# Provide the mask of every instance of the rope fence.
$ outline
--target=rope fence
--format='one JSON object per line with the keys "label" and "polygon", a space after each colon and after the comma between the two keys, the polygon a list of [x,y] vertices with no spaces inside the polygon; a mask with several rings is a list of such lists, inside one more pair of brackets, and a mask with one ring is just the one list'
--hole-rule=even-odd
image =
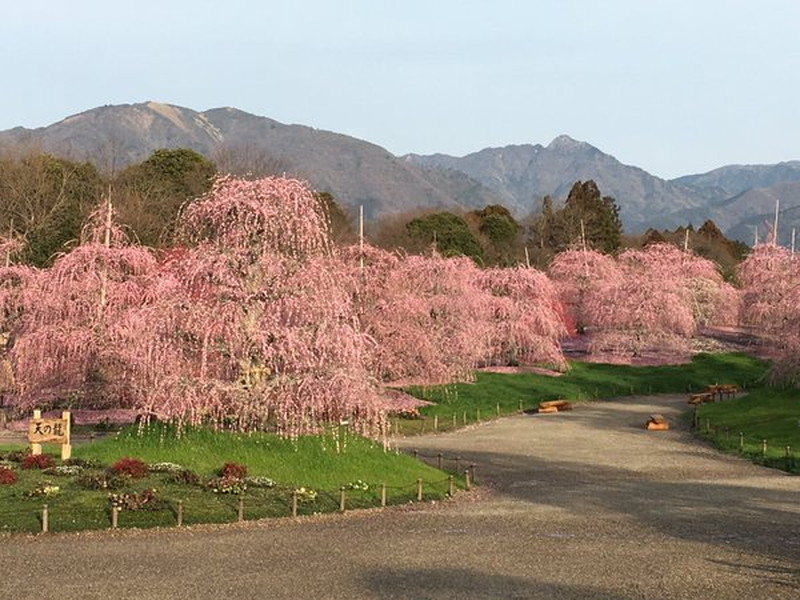
{"label": "rope fence", "polygon": [[269,518],[295,517],[373,508],[384,508],[391,505],[438,500],[454,496],[458,489],[470,490],[474,482],[474,465],[461,459],[440,454],[430,456],[414,451],[414,456],[420,460],[432,458],[433,464],[441,464],[448,476],[434,480],[417,479],[407,485],[391,486],[383,482],[367,483],[359,481],[331,490],[279,486],[249,489],[240,494],[216,494],[209,491],[207,498],[188,499],[159,497],[156,506],[137,509],[125,509],[98,495],[92,506],[63,502],[58,497],[50,498],[43,504],[31,499],[11,507],[0,508],[0,533],[37,533],[77,531],[90,529],[123,528],[178,527],[203,523],[226,523]]}
{"label": "rope fence", "polygon": [[716,447],[728,452],[738,454],[760,464],[792,473],[800,473],[800,449],[794,449],[789,445],[773,442],[760,436],[751,435],[745,432],[733,430],[729,427],[715,425],[710,418],[700,418],[696,409],[693,415],[693,427],[695,431],[713,442]]}

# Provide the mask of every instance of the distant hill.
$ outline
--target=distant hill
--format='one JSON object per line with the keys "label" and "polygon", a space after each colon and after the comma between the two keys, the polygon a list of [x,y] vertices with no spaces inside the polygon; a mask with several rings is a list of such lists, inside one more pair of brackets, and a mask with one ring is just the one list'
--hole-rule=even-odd
{"label": "distant hill", "polygon": [[502,203],[519,218],[539,211],[543,195],[562,201],[575,181],[594,179],[603,194],[615,197],[626,231],[636,233],[651,227],[662,229],[691,224],[698,226],[707,218],[713,218],[723,232],[751,243],[753,226],[774,210],[774,198],[780,197],[787,224],[800,210],[800,160],[772,165],[734,165],[671,180],[660,179],[635,166],[626,165],[588,143],[560,135],[546,146],[537,144],[487,148],[459,158],[443,154],[395,156],[375,144],[340,134],[299,125],[289,125],[231,108],[218,108],[202,112],[157,102],[104,106],[74,115],[52,125],[35,129],[16,128],[0,132],[0,152],[15,149],[44,151],[75,160],[92,162],[107,174],[147,158],[155,149],[187,147],[221,164],[237,164],[305,178],[316,190],[329,192],[352,213],[362,204],[368,219],[403,213],[424,207],[467,210]]}
{"label": "distant hill", "polygon": [[586,142],[577,141],[567,136],[559,136],[548,145],[520,145],[485,149],[460,158],[441,154],[423,156],[411,154],[404,157],[406,161],[420,166],[461,172],[499,194],[506,206],[516,214],[526,214],[539,209],[542,197],[548,195],[556,199],[564,199],[575,181],[593,179],[598,185],[603,194],[614,197],[617,202],[625,229],[638,232],[649,227],[673,227],[681,224],[670,217],[672,213],[700,207],[707,202],[696,191],[683,185],[658,178],[637,167],[625,165]]}
{"label": "distant hill", "polygon": [[0,148],[23,147],[39,149],[75,160],[92,162],[107,172],[144,160],[156,149],[186,147],[213,159],[222,153],[227,156],[239,154],[238,158],[247,161],[257,154],[261,163],[270,163],[276,170],[305,179],[317,190],[330,192],[342,205],[352,208],[363,204],[368,218],[404,212],[421,207],[444,207],[470,209],[498,202],[496,195],[462,174],[426,170],[398,159],[379,146],[343,135],[299,125],[287,125],[232,108],[222,108],[201,112],[165,104],[148,102],[140,104],[105,106],[74,115],[48,127],[31,130],[17,128],[0,133]]}

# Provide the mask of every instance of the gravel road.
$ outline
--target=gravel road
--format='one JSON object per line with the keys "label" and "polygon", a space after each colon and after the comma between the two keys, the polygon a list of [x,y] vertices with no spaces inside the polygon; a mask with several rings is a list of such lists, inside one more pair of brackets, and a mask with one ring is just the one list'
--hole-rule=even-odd
{"label": "gravel road", "polygon": [[[677,415],[686,408],[684,396],[653,396],[579,405],[573,412],[550,415],[518,415],[448,434],[401,439],[398,444],[429,454],[456,453],[476,463],[480,489],[448,502],[323,516],[182,529],[0,537],[0,597],[151,599],[195,598],[388,599],[704,599],[800,599],[800,479],[719,454],[696,440],[677,423]],[[646,432],[642,426],[653,412],[666,415],[674,426],[668,432]]]}

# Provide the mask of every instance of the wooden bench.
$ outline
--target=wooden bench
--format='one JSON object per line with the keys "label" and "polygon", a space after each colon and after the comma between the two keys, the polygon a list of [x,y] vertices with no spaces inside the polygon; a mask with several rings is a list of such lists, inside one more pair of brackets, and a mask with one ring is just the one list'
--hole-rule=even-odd
{"label": "wooden bench", "polygon": [[655,414],[650,416],[649,420],[646,422],[645,427],[647,430],[656,431],[660,431],[669,430],[669,425],[666,419],[663,415]]}
{"label": "wooden bench", "polygon": [[572,410],[573,408],[572,404],[566,400],[555,400],[551,401],[547,401],[539,403],[538,408],[538,413],[553,413]]}
{"label": "wooden bench", "polygon": [[688,404],[696,406],[700,404],[707,403],[713,403],[715,400],[715,394],[707,391],[701,393],[689,394]]}
{"label": "wooden bench", "polygon": [[740,388],[734,384],[716,384],[707,386],[706,393],[712,394],[715,398],[718,396],[720,401],[725,397],[729,398],[734,396],[740,392]]}

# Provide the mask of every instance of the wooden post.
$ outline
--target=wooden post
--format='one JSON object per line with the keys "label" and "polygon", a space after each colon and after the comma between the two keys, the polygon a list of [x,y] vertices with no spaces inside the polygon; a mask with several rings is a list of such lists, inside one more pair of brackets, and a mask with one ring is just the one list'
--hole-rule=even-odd
{"label": "wooden post", "polygon": [[118,526],[118,519],[119,509],[116,505],[112,505],[111,514],[111,528],[115,530]]}
{"label": "wooden post", "polygon": [[470,477],[470,473],[469,469],[468,469],[464,471],[465,481],[465,490],[469,491],[471,488]]}
{"label": "wooden post", "polygon": [[463,413],[463,422],[466,427],[467,424],[467,413],[465,410]]}
{"label": "wooden post", "polygon": [[438,453],[437,456],[437,466],[440,471],[442,469],[442,465],[443,457],[442,453]]}
{"label": "wooden post", "polygon": [[339,511],[343,513],[346,509],[346,491],[344,487],[343,486],[340,490],[340,494]]}
{"label": "wooden post", "polygon": [[293,490],[292,495],[292,517],[297,517],[298,509],[298,495],[296,490]]}
{"label": "wooden post", "polygon": [[42,511],[42,533],[48,533],[49,527],[49,512],[48,505],[44,503]]}
{"label": "wooden post", "polygon": [[496,413],[497,417],[500,417],[501,412],[500,405],[498,402],[496,405]]}
{"label": "wooden post", "polygon": [[471,463],[469,469],[470,467],[470,474],[472,484],[476,483],[475,471],[476,465],[475,463]]}
{"label": "wooden post", "polygon": [[238,498],[237,520],[241,522],[244,520],[244,496],[240,494]]}
{"label": "wooden post", "polygon": [[709,418],[706,418],[705,423],[705,430],[708,435],[711,431],[710,420]]}
{"label": "wooden post", "polygon": [[519,412],[523,412],[523,404],[522,400],[519,400]]}
{"label": "wooden post", "polygon": [[460,457],[458,456],[456,457],[455,458],[455,462],[456,464],[455,471],[458,472],[460,471]]}
{"label": "wooden post", "polygon": [[457,428],[457,417],[455,411],[452,416],[453,426],[454,429]]}
{"label": "wooden post", "polygon": [[434,431],[438,431],[438,415],[434,415],[433,427]]}
{"label": "wooden post", "polygon": [[178,499],[177,503],[176,526],[180,528],[183,524],[183,501]]}
{"label": "wooden post", "polygon": [[416,497],[417,501],[421,501],[423,497],[422,483],[422,479],[417,479],[416,484]]}
{"label": "wooden post", "polygon": [[762,441],[762,456],[766,456],[767,452],[767,440],[765,439],[763,440]]}
{"label": "wooden post", "polygon": [[386,485],[385,483],[381,483],[380,499],[381,503],[381,507],[385,507],[386,505]]}
{"label": "wooden post", "polygon": [[417,460],[419,459],[418,452],[418,450],[416,449],[414,449],[413,452],[414,459]]}
{"label": "wooden post", "polygon": [[480,415],[480,408],[476,408],[476,422],[478,422],[478,424],[481,420]]}
{"label": "wooden post", "polygon": [[454,478],[451,474],[448,478],[448,494],[451,498],[454,494]]}
{"label": "wooden post", "polygon": [[788,446],[788,444],[785,448],[785,456],[787,459],[791,457],[791,446]]}
{"label": "wooden post", "polygon": [[740,450],[743,450],[744,448],[744,439],[743,432],[740,432],[739,435],[739,446]]}
{"label": "wooden post", "polygon": [[[42,447],[40,443],[31,443],[30,446],[32,455],[40,455],[42,452]],[[41,419],[41,410],[35,409],[33,412],[33,419]]]}
{"label": "wooden post", "polygon": [[66,441],[61,446],[61,457],[62,461],[71,458],[71,451],[72,447],[71,442],[71,416],[69,411],[62,411],[62,419],[64,422],[64,432]]}

